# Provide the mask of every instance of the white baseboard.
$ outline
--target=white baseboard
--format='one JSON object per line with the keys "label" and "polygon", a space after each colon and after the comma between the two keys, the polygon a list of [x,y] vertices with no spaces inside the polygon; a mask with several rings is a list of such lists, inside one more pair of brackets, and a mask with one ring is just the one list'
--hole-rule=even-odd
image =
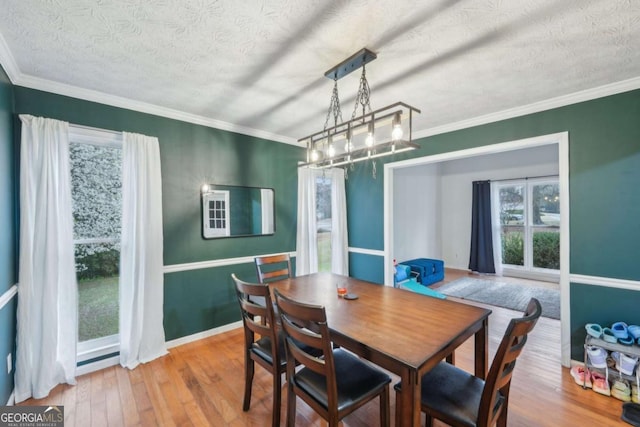
{"label": "white baseboard", "polygon": [[105,369],[109,367],[118,365],[120,360],[120,356],[114,356],[112,357],[83,365],[76,368],[76,376],[80,376],[100,370]]}
{"label": "white baseboard", "polygon": [[212,336],[243,327],[241,320],[236,322],[232,323],[215,328],[205,331],[166,342],[167,348],[172,348],[206,338]]}
{"label": "white baseboard", "polygon": [[[167,349],[196,341],[242,327],[242,321],[235,322],[205,331],[166,342]],[[76,376],[79,376],[120,364],[118,355],[76,367]]]}

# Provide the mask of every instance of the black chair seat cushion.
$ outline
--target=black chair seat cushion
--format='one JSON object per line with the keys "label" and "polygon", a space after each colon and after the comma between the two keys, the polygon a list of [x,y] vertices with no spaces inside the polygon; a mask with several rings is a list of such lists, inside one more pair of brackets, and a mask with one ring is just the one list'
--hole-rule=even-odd
{"label": "black chair seat cushion", "polygon": [[[377,394],[390,382],[390,377],[383,372],[363,362],[351,354],[341,349],[333,350],[338,396],[338,411],[369,396]],[[307,368],[302,368],[295,376],[295,383],[327,409],[328,403],[326,377],[316,373]]]}
{"label": "black chair seat cushion", "polygon": [[[456,422],[456,425],[462,425],[472,427],[476,426],[481,398],[485,382],[481,379],[470,374],[446,362],[441,362],[421,378],[421,406],[431,408],[434,412],[444,414]],[[498,407],[504,402],[504,398],[500,395],[496,403]],[[397,384],[394,389],[401,390],[401,384]]]}
{"label": "black chair seat cushion", "polygon": [[[263,337],[256,341],[252,344],[251,351],[253,352],[266,361],[271,364],[273,364],[271,350],[271,339],[268,337]],[[279,343],[278,353],[280,357],[280,362],[281,366],[286,366],[286,356],[285,352],[284,339],[281,333],[279,333],[278,345]]]}

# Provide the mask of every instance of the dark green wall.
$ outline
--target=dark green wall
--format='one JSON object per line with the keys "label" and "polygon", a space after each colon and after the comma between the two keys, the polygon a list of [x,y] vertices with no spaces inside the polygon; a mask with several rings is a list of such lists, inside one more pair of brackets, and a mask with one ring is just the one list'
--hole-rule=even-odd
{"label": "dark green wall", "polygon": [[[16,181],[14,164],[15,159],[13,123],[13,87],[3,68],[0,66],[0,295],[4,294],[17,282],[16,249]],[[0,405],[6,404],[13,389],[13,373],[7,374],[5,362],[7,354],[11,353],[15,362],[15,345],[16,327],[15,323],[17,298],[15,297],[0,309],[0,359],[3,363],[0,372]]]}
{"label": "dark green wall", "polygon": [[[16,112],[63,120],[76,124],[112,130],[135,132],[159,138],[162,167],[162,187],[163,197],[164,265],[169,265],[291,251],[295,250],[297,187],[297,162],[305,157],[303,150],[294,146],[133,111],[16,86],[15,91]],[[256,280],[252,264],[173,273],[165,275],[165,322],[166,338],[170,340],[230,323],[241,319],[231,289],[230,274],[235,271],[252,271],[247,280]],[[274,188],[275,192],[276,234],[269,236],[225,238],[206,240],[202,238],[200,188],[204,183]]]}
{"label": "dark green wall", "polygon": [[[303,157],[302,150],[282,144],[141,113],[18,87],[14,87],[16,112],[56,118],[73,123],[115,130],[125,130],[159,137],[163,178],[162,184],[165,243],[164,254],[165,265],[295,250],[296,162]],[[637,188],[640,177],[640,90],[422,139],[420,151],[401,154],[387,161],[430,155],[559,132],[568,131],[570,140],[571,273],[625,279],[640,280],[637,256],[640,239],[640,193]],[[239,318],[233,304],[232,288],[228,275],[235,270],[249,279],[255,277],[250,264],[165,274],[165,328],[169,340],[226,324]],[[276,191],[276,232],[275,236],[204,240],[200,234],[199,187],[204,183],[273,187]],[[371,166],[367,163],[358,164],[347,180],[349,246],[383,251],[383,161],[378,160],[377,179],[371,179]],[[383,258],[351,253],[350,268],[354,276],[383,282]],[[588,287],[573,284],[571,304],[597,305],[600,301]],[[572,312],[571,329],[576,332],[573,337],[572,358],[581,358],[578,333],[584,320],[580,311]],[[612,306],[639,297],[636,291],[607,290],[607,304]],[[595,309],[589,321],[606,323],[607,319]],[[636,314],[624,309],[617,313],[624,319]]]}
{"label": "dark green wall", "polygon": [[[640,124],[640,90],[629,92],[525,116],[430,137],[419,140],[422,149],[400,155],[387,161],[426,156],[565,131],[569,132],[570,217],[570,273],[621,279],[640,280],[639,254],[640,250]],[[378,161],[376,180],[371,179],[371,166],[363,163],[357,165],[355,171],[350,172],[347,184],[347,196],[350,246],[383,250],[383,161]],[[608,288],[600,291],[608,296],[604,299],[608,307],[621,307],[616,311],[621,319],[640,321],[626,301],[639,301],[640,294],[636,291],[612,290]],[[604,301],[584,286],[572,286],[571,304],[594,307],[588,321],[607,323],[608,318],[596,308]],[[383,282],[383,258],[374,256],[352,257],[351,271],[361,271],[378,263],[379,276],[373,280]],[[581,313],[571,311],[571,331],[579,331],[585,320]],[[581,359],[581,346],[574,340],[571,357]]]}

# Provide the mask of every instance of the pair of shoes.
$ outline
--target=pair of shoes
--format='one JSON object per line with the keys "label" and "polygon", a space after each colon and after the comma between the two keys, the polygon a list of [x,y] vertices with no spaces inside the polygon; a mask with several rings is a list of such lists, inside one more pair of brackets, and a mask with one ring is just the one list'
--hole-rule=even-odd
{"label": "pair of shoes", "polygon": [[626,323],[624,322],[615,322],[611,327],[612,330],[614,334],[617,338],[627,338],[628,336],[628,327]]}
{"label": "pair of shoes", "polygon": [[618,339],[610,328],[604,328],[603,331],[602,339],[609,343],[617,343]]}
{"label": "pair of shoes", "polygon": [[575,366],[570,369],[570,373],[576,383],[577,384],[588,388],[592,388],[591,375],[590,371],[582,366]]}
{"label": "pair of shoes", "polygon": [[623,322],[617,322],[612,325],[611,329],[614,335],[617,339],[620,344],[627,345],[633,345],[636,339],[634,335],[629,335],[628,325]]}
{"label": "pair of shoes", "polygon": [[640,326],[636,325],[629,325],[628,328],[628,332],[631,337],[638,342],[639,346],[640,344]]}
{"label": "pair of shoes", "polygon": [[631,401],[631,390],[629,384],[626,380],[622,379],[617,379],[619,380],[615,380],[611,389],[611,396],[615,398],[624,402],[628,402]]}
{"label": "pair of shoes", "polygon": [[601,338],[603,331],[602,327],[598,324],[593,323],[589,323],[585,325],[586,332],[590,335],[596,338]]}
{"label": "pair of shoes", "polygon": [[597,368],[606,368],[607,366],[606,359],[608,355],[607,351],[600,347],[594,346],[587,346],[587,352],[589,360],[589,364]]}
{"label": "pair of shoes", "polygon": [[611,393],[608,381],[603,375],[597,372],[591,371],[592,386],[592,390],[596,392],[607,396],[611,396]]}
{"label": "pair of shoes", "polygon": [[636,403],[640,403],[639,400],[638,391],[638,387],[637,383],[632,383],[631,386],[631,400]]}
{"label": "pair of shoes", "polygon": [[624,374],[629,376],[633,375],[634,370],[636,365],[638,361],[638,357],[632,357],[620,352],[615,351],[611,353],[611,357],[615,360],[616,364],[615,366],[618,371]]}

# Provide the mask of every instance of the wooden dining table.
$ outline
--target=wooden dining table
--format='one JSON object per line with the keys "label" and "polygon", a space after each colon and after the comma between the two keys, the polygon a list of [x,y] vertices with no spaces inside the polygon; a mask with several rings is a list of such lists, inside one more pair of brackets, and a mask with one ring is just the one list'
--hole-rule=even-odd
{"label": "wooden dining table", "polygon": [[[468,339],[475,335],[475,375],[484,379],[487,373],[488,331],[488,318],[491,313],[488,309],[453,301],[434,298],[395,288],[330,273],[318,273],[269,283],[269,287],[297,301],[324,306],[332,340],[337,344],[383,368],[398,375],[403,383],[396,409],[396,418],[401,426],[420,426],[420,383],[421,377]],[[347,287],[348,293],[358,297],[352,300],[337,296],[337,285]]]}

